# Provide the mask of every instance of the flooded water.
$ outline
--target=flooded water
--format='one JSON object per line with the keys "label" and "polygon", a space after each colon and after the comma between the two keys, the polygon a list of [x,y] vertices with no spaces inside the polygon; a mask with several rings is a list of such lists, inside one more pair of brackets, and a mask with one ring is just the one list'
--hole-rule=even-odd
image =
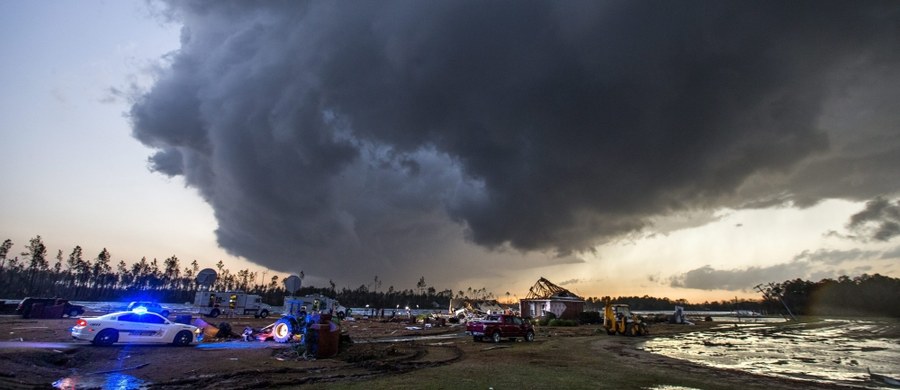
{"label": "flooded water", "polygon": [[262,342],[252,341],[248,342],[240,341],[226,341],[224,342],[209,342],[196,345],[196,349],[208,350],[219,349],[236,350],[259,349],[274,349],[287,348],[290,344],[280,344],[272,342]]}
{"label": "flooded water", "polygon": [[70,390],[87,389],[120,390],[132,390],[147,389],[149,384],[143,380],[126,374],[118,373],[109,373],[111,374],[95,375],[73,376],[60,379],[52,384],[53,388],[58,389]]}
{"label": "flooded water", "polygon": [[47,342],[14,341],[2,341],[0,344],[0,349],[47,349],[59,351],[70,349],[75,347],[75,345],[71,343]]}
{"label": "flooded water", "polygon": [[760,323],[724,324],[718,328],[707,331],[693,332],[648,340],[638,347],[647,351],[716,367],[741,370],[763,375],[778,376],[819,382],[878,388],[879,384],[871,381],[867,370],[892,377],[900,377],[900,323],[887,321],[847,320],[827,320],[813,323],[764,324]]}

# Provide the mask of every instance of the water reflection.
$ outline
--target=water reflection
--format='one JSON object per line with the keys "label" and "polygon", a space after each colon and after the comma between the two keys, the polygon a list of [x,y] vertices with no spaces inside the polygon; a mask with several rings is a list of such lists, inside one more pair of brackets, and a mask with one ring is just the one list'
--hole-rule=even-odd
{"label": "water reflection", "polygon": [[711,366],[742,370],[758,374],[787,377],[826,383],[873,387],[866,369],[897,377],[900,373],[900,341],[896,337],[899,324],[895,322],[831,320],[814,323],[726,325],[715,330],[687,333],[649,340],[641,345],[644,350],[676,358],[694,361]]}
{"label": "water reflection", "polygon": [[123,390],[130,390],[147,389],[150,383],[138,378],[126,374],[118,373],[110,373],[112,374],[79,376],[77,375],[60,379],[53,383],[52,386],[57,389],[73,390],[84,389]]}

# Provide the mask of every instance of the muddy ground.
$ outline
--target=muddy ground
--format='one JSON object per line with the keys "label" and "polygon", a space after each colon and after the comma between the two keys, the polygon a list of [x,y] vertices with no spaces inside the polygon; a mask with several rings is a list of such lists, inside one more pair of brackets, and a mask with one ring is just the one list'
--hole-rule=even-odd
{"label": "muddy ground", "polygon": [[[218,341],[223,348],[119,345],[100,347],[72,340],[68,332],[75,320],[22,319],[15,316],[0,316],[0,389],[52,388],[54,382],[66,388],[93,388],[138,386],[167,389],[216,389],[320,387],[337,388],[604,388],[736,388],[783,389],[840,387],[749,374],[737,371],[711,368],[646,352],[634,347],[643,339],[607,335],[594,326],[539,328],[534,342],[477,343],[462,334],[464,327],[450,326],[407,331],[408,323],[364,319],[343,322],[342,329],[353,343],[343,343],[337,357],[305,361],[290,345],[232,340],[204,340],[205,345]],[[713,322],[694,326],[659,324],[652,327],[653,338],[684,332],[711,329]],[[261,328],[274,319],[233,318],[215,320],[216,324],[226,320],[238,334],[246,326]],[[433,336],[410,341],[401,340],[411,336]]]}

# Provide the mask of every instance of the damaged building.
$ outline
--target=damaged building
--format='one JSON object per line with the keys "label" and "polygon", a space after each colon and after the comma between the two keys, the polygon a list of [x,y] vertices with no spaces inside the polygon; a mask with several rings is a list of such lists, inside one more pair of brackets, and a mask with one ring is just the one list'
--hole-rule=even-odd
{"label": "damaged building", "polygon": [[450,306],[449,311],[451,315],[458,317],[474,317],[482,316],[486,314],[493,314],[503,312],[504,309],[497,300],[482,300],[463,298],[455,298],[450,300]]}
{"label": "damaged building", "polygon": [[529,292],[525,298],[520,301],[520,312],[523,317],[531,317],[536,318],[543,317],[548,313],[553,313],[557,318],[564,319],[579,319],[580,313],[584,311],[585,300],[566,289],[552,283],[545,278],[541,277],[529,290]]}

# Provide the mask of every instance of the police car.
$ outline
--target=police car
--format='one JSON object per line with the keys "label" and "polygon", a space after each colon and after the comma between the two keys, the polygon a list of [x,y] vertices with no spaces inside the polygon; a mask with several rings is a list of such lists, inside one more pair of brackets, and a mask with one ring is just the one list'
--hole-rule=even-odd
{"label": "police car", "polygon": [[132,343],[136,344],[155,343],[170,343],[175,345],[186,346],[201,340],[202,334],[200,329],[192,325],[172,322],[156,313],[148,312],[140,307],[134,310],[118,312],[95,317],[77,319],[76,325],[71,330],[71,334],[74,339],[89,341],[96,345],[110,345],[114,343]]}
{"label": "police car", "polygon": [[136,310],[140,310],[141,307],[145,308],[147,312],[151,312],[159,314],[163,317],[167,318],[171,312],[159,304],[160,303],[141,301],[133,301],[127,306],[125,310],[129,311]]}

